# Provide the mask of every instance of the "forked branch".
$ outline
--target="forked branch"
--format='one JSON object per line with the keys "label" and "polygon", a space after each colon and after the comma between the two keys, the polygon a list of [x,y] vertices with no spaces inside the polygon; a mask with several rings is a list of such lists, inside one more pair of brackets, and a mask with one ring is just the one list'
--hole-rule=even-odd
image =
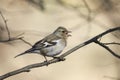
{"label": "forked branch", "polygon": [[0,10],[0,14],[4,22],[7,33],[8,37],[8,39],[4,40],[0,40],[0,42],[7,42],[16,40],[20,40],[29,45],[32,46],[30,43],[23,39],[25,37],[20,37],[25,33],[20,34],[15,37],[11,37],[11,35],[7,24],[7,20],[4,16],[2,12]]}

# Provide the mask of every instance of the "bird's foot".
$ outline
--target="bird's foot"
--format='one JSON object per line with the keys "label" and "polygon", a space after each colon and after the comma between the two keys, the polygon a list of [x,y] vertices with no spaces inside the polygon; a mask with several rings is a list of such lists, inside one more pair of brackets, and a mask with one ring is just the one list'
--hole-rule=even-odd
{"label": "bird's foot", "polygon": [[43,61],[47,64],[45,65],[48,66],[50,64],[48,60]]}
{"label": "bird's foot", "polygon": [[58,59],[60,61],[65,61],[66,59],[62,57],[53,57],[54,59]]}

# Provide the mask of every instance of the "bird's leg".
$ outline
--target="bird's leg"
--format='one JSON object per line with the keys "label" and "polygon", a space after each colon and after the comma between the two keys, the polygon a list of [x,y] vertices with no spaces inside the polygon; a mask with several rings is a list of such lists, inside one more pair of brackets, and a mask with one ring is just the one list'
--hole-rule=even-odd
{"label": "bird's leg", "polygon": [[49,63],[45,55],[43,55],[45,59],[45,62],[47,62],[46,66],[50,65],[49,64]]}
{"label": "bird's leg", "polygon": [[55,57],[55,56],[52,58],[57,59],[60,61],[64,61],[66,59],[62,57]]}

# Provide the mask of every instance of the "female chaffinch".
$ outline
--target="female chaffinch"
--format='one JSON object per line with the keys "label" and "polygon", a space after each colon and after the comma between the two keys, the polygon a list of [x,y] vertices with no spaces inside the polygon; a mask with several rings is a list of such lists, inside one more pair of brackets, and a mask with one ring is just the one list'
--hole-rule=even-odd
{"label": "female chaffinch", "polygon": [[15,58],[22,55],[29,53],[33,53],[42,54],[40,55],[44,56],[45,60],[47,61],[46,55],[48,57],[59,58],[55,56],[59,54],[60,54],[66,46],[67,44],[67,38],[72,35],[68,34],[72,31],[68,31],[66,28],[62,27],[58,27],[53,33],[47,36],[41,40],[35,43],[32,47],[32,48],[29,49],[22,53],[17,55],[16,57],[15,55]]}

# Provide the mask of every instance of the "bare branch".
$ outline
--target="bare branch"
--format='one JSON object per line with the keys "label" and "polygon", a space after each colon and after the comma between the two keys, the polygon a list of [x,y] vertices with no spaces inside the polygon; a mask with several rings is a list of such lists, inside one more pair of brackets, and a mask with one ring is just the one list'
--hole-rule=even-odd
{"label": "bare branch", "polygon": [[7,42],[16,40],[20,40],[29,45],[31,46],[33,45],[23,39],[23,37],[20,37],[25,33],[20,34],[15,37],[11,37],[11,36],[7,23],[7,21],[3,15],[1,11],[0,10],[0,14],[5,24],[6,30],[7,30],[8,38],[7,40],[0,40],[0,42]]}
{"label": "bare branch", "polygon": [[18,35],[14,38],[18,39],[17,38],[30,46],[32,46],[32,44],[23,39],[25,37],[19,37],[21,36],[25,33],[22,33]]}
{"label": "bare branch", "polygon": [[1,40],[0,42],[7,42],[17,40],[19,40],[24,37],[15,38],[17,37],[13,38],[15,37],[11,38],[8,40],[2,40],[4,41]]}
{"label": "bare branch", "polygon": [[18,37],[12,37],[14,38],[10,38],[10,40],[6,40],[0,41],[1,42],[7,42],[11,41],[20,40],[24,42],[24,43],[30,45],[28,46],[32,46],[32,44],[23,39],[25,37],[20,37],[16,38]]}
{"label": "bare branch", "polygon": [[102,43],[105,45],[120,45],[120,43],[112,42],[110,43]]}
{"label": "bare branch", "polygon": [[30,46],[31,46],[33,45],[22,38],[19,39]]}
{"label": "bare branch", "polygon": [[94,42],[98,44],[99,44],[99,45],[107,50],[114,56],[118,58],[120,58],[120,55],[117,54],[109,48],[109,47],[102,43],[98,41]]}
{"label": "bare branch", "polygon": [[106,31],[88,40],[76,46],[64,53],[60,56],[60,59],[57,58],[49,60],[48,62],[43,62],[29,65],[19,69],[9,72],[1,76],[0,75],[0,80],[3,80],[11,76],[13,76],[17,74],[19,74],[25,72],[30,72],[31,69],[39,67],[45,66],[49,64],[53,64],[54,63],[62,61],[60,60],[63,59],[67,56],[71,54],[73,52],[89,44],[94,42],[94,43],[98,44],[107,50],[116,57],[119,58],[120,58],[120,56],[115,53],[110,49],[106,46],[98,41],[98,39],[105,35],[114,31],[120,30],[120,27],[115,27],[117,28],[113,28]]}
{"label": "bare branch", "polygon": [[11,36],[10,37],[10,32],[8,28],[7,21],[1,11],[0,10],[0,14],[5,24],[5,25],[7,32],[8,36],[8,40],[10,40]]}

